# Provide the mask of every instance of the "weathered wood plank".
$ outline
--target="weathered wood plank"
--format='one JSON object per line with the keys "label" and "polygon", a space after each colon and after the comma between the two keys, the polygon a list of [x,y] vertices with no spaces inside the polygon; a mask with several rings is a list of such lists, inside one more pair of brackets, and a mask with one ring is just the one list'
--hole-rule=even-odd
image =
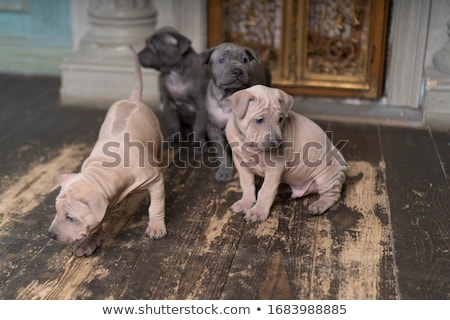
{"label": "weathered wood plank", "polygon": [[309,294],[309,287],[304,280],[309,279],[311,271],[309,267],[311,256],[305,253],[313,251],[316,241],[298,241],[302,238],[312,240],[315,235],[315,226],[317,218],[309,218],[305,217],[306,207],[304,201],[293,200],[285,196],[278,196],[274,202],[270,216],[262,223],[247,223],[243,232],[239,247],[233,260],[233,264],[229,273],[229,278],[224,289],[222,299],[296,299],[300,294],[304,297]]}
{"label": "weathered wood plank", "polygon": [[[129,290],[118,292],[116,296],[124,298],[131,298],[130,293],[139,292],[141,297],[147,299],[214,299],[219,297],[223,284],[226,280],[236,244],[239,239],[240,222],[229,218],[230,213],[225,210],[223,205],[227,197],[226,184],[215,184],[213,170],[193,169],[182,170],[170,168],[180,173],[177,179],[167,181],[168,190],[172,190],[167,199],[167,225],[169,232],[168,237],[156,242],[150,242],[147,249],[137,251],[139,263],[130,263],[116,274],[129,274],[126,285]],[[207,192],[186,192],[186,190],[199,190],[206,186],[216,186]],[[184,175],[190,175],[187,180]]]}
{"label": "weathered wood plank", "polygon": [[434,132],[430,131],[431,136],[436,148],[436,150],[443,173],[446,179],[450,179],[450,129],[445,132]]}
{"label": "weathered wood plank", "polygon": [[370,125],[360,124],[332,123],[332,124],[329,130],[329,137],[332,138],[333,143],[341,152],[347,161],[365,161],[377,166],[381,159],[381,152],[378,134],[378,127]]}
{"label": "weathered wood plank", "polygon": [[[379,132],[379,127],[370,125],[362,124],[333,123],[331,127],[333,135],[333,142],[341,151],[345,158],[349,161],[363,161],[372,167],[371,171],[375,169],[376,175],[374,178],[375,187],[374,192],[379,197],[383,192],[388,199],[389,197],[386,188],[386,172],[384,160],[382,154]],[[398,285],[397,272],[397,268],[394,253],[395,250],[393,240],[386,238],[386,234],[384,234],[386,242],[380,244],[383,250],[381,258],[379,274],[381,275],[378,287],[377,299],[394,299],[400,296]],[[390,230],[390,237],[392,238],[392,226],[390,220],[389,203],[384,202],[382,207],[377,206],[373,209],[377,215],[380,223],[385,231]],[[367,199],[369,204],[374,199],[375,195]],[[355,172],[355,168],[350,168],[351,172]]]}
{"label": "weathered wood plank", "polygon": [[399,270],[399,283],[402,299],[450,299],[450,276],[449,235],[450,218],[448,214],[450,210],[449,202],[450,194],[449,182],[444,176],[433,142],[427,130],[407,130],[399,128],[381,127],[382,146],[387,168],[387,180],[397,261]]}
{"label": "weathered wood plank", "polygon": [[15,129],[14,134],[4,128],[5,133],[1,135],[0,140],[3,146],[0,150],[0,174],[3,178],[0,184],[0,192],[8,185],[15,182],[15,177],[24,175],[30,166],[30,163],[41,163],[49,161],[54,157],[58,156],[59,150],[65,146],[72,144],[83,144],[91,148],[97,136],[99,127],[104,115],[104,111],[67,108],[61,108],[54,105],[44,113],[40,113],[27,120],[20,121],[14,124]]}
{"label": "weathered wood plank", "polygon": [[[391,241],[391,227],[389,221],[389,205],[384,181],[378,177],[384,173],[384,165],[381,161],[377,167],[365,161],[357,162],[349,162],[351,168],[350,175],[362,171],[364,175],[361,181],[347,185],[341,204],[333,210],[319,223],[316,241],[316,253],[317,257],[314,266],[316,283],[315,287],[316,291],[315,299],[331,298],[336,299],[387,299],[398,298],[394,273],[395,268],[393,264],[393,249]],[[328,292],[325,283],[330,279]],[[390,265],[385,265],[385,261],[391,261]]]}
{"label": "weathered wood plank", "polygon": [[[0,107],[2,110],[2,115],[0,115],[0,125],[4,134],[0,139],[6,139],[4,135],[11,136],[18,133],[26,127],[17,126],[18,122],[30,125],[35,124],[32,120],[46,112],[49,108],[53,107],[58,100],[58,89],[59,79],[54,77],[30,77],[26,78],[12,77],[9,82],[1,86],[2,103]],[[36,84],[39,80],[39,85]],[[49,100],[52,103],[48,104]],[[45,121],[45,118],[40,119]]]}

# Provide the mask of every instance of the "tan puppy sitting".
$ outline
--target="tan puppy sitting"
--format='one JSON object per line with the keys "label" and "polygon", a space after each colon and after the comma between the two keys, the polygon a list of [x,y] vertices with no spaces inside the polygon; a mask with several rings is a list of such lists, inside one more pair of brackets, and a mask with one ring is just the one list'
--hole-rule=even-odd
{"label": "tan puppy sitting", "polygon": [[[281,183],[287,184],[290,188],[294,198],[317,192],[320,196],[318,200],[309,205],[308,210],[310,214],[322,214],[339,200],[347,168],[347,164],[338,149],[334,147],[325,133],[317,124],[305,117],[290,111],[293,104],[293,97],[280,90],[259,85],[236,92],[230,98],[233,113],[226,127],[226,135],[232,149],[234,164],[238,171],[240,183],[243,193],[242,198],[230,207],[233,212],[245,212],[245,219],[251,221],[263,221],[268,217],[270,209]],[[256,193],[254,179],[255,175],[265,177],[256,199]]]}
{"label": "tan puppy sitting", "polygon": [[136,81],[133,91],[129,99],[116,102],[110,108],[101,127],[98,139],[89,157],[84,161],[80,173],[60,175],[54,178],[54,188],[61,187],[55,206],[57,212],[48,233],[51,238],[66,244],[81,240],[72,253],[78,256],[91,255],[100,244],[103,220],[107,211],[136,193],[146,192],[150,195],[151,201],[149,208],[149,224],[146,233],[152,238],[157,239],[166,236],[166,229],[164,220],[165,208],[165,196],[163,176],[157,164],[160,163],[160,151],[162,136],[158,119],[152,111],[141,102],[142,90],[142,78],[139,61],[133,51],[135,57]]}

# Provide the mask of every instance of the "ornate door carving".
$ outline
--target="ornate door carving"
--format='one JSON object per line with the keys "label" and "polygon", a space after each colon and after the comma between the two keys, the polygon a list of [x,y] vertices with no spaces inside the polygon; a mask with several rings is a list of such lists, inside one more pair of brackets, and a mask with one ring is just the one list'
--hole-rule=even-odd
{"label": "ornate door carving", "polygon": [[235,42],[256,49],[264,60],[268,61],[273,75],[273,85],[282,88],[291,94],[324,96],[353,97],[374,99],[381,96],[384,72],[384,61],[387,23],[388,0],[262,0],[258,1],[246,0],[208,0],[208,46],[211,47],[225,41]]}

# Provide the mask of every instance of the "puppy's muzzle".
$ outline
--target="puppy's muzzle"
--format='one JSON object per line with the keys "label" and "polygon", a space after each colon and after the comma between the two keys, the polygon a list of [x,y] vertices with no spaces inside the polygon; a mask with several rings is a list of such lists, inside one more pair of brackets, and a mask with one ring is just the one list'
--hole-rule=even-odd
{"label": "puppy's muzzle", "polygon": [[282,139],[281,137],[272,135],[273,134],[269,134],[265,136],[264,141],[263,140],[260,144],[260,148],[266,151],[270,150],[271,149],[279,148],[280,147],[282,143]]}
{"label": "puppy's muzzle", "polygon": [[51,239],[56,240],[57,240],[57,234],[53,233],[55,232],[49,231],[48,230],[48,235]]}
{"label": "puppy's muzzle", "polygon": [[140,63],[142,67],[147,68],[153,68],[155,67],[154,64],[150,58],[152,54],[147,48],[144,48],[143,50],[138,53],[138,58]]}
{"label": "puppy's muzzle", "polygon": [[249,80],[248,75],[244,68],[237,64],[235,65],[230,65],[227,69],[223,76],[224,77],[219,80],[222,82],[222,85],[226,85],[232,87],[241,88],[243,84],[246,84]]}

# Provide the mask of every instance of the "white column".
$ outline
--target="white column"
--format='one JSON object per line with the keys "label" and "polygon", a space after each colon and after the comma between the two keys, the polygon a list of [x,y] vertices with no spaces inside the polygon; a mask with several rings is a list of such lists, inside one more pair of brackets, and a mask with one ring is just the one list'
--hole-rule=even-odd
{"label": "white column", "polygon": [[450,75],[450,19],[449,19],[446,24],[447,28],[447,34],[449,38],[443,47],[439,50],[433,55],[433,67],[443,73]]}
{"label": "white column", "polygon": [[[87,11],[88,19],[87,32],[82,38],[75,52],[66,57],[61,65],[62,82],[60,92],[61,104],[68,105],[93,106],[107,108],[114,101],[128,97],[134,84],[134,76],[133,59],[128,46],[132,45],[138,52],[145,44],[145,39],[155,31],[157,19],[157,13],[152,0],[90,0]],[[155,106],[159,104],[158,74],[155,70],[143,69],[144,91],[144,101],[151,106]],[[72,6],[83,6],[83,1],[72,0]]]}
{"label": "white column", "polygon": [[387,105],[419,108],[421,96],[421,88],[428,29],[431,5],[429,0],[395,0],[392,4],[392,17],[391,28],[389,34],[389,51],[387,62],[386,89]]}
{"label": "white column", "polygon": [[[424,99],[423,108],[425,124],[429,127],[448,131],[450,128],[450,1],[446,0],[432,1],[432,8],[428,44],[430,48],[439,48],[438,50],[434,49],[431,61],[431,65],[428,65],[425,70],[424,93]],[[433,20],[438,20],[438,25],[434,26]]]}

